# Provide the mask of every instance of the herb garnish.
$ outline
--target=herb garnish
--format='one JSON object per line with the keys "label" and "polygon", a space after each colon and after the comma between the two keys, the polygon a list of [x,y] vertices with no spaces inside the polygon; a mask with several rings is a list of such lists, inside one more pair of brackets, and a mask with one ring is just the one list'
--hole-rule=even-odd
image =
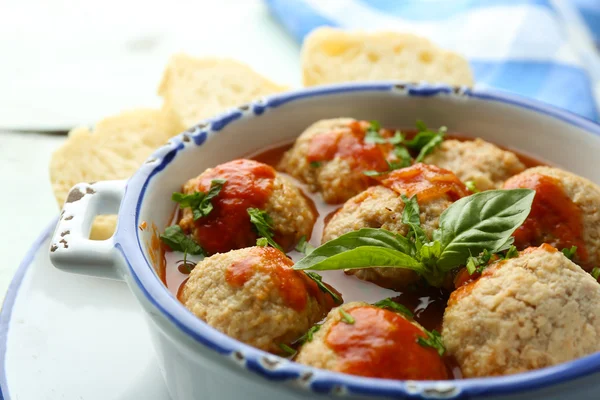
{"label": "herb garnish", "polygon": [[322,162],[320,161],[314,161],[310,162],[310,167],[315,168],[319,168],[322,164]]}
{"label": "herb garnish", "polygon": [[472,180],[470,180],[465,182],[465,187],[466,185],[467,189],[473,193],[477,193],[480,192],[477,187],[475,182]]}
{"label": "herb garnish", "polygon": [[313,326],[306,332],[306,333],[299,338],[292,342],[293,345],[299,344],[303,344],[307,342],[311,342],[313,340],[314,334],[320,330],[321,326],[321,325],[317,324]]}
{"label": "herb garnish", "polygon": [[402,219],[404,223],[409,225],[410,231],[407,237],[390,232],[384,229],[365,228],[345,234],[322,245],[296,263],[293,268],[303,270],[330,270],[384,267],[399,268],[412,270],[427,280],[430,285],[440,287],[448,273],[455,268],[466,264],[471,254],[481,254],[485,250],[491,254],[507,250],[512,244],[512,234],[526,219],[530,211],[535,191],[528,189],[514,189],[510,190],[490,190],[467,196],[450,205],[440,216],[439,228],[434,231],[431,240],[423,233],[420,223],[416,198],[406,199]]}
{"label": "herb garnish", "polygon": [[355,319],[346,311],[342,308],[341,309],[340,307],[339,312],[341,316],[341,321],[347,324],[353,324],[355,323]]}
{"label": "herb garnish", "polygon": [[297,354],[297,350],[296,350],[289,346],[283,343],[281,343],[277,346],[286,354],[285,358],[292,359]]}
{"label": "herb garnish", "polygon": [[518,257],[519,253],[517,249],[514,245],[511,245],[504,257],[506,259],[508,259]]}
{"label": "herb garnish", "polygon": [[374,176],[378,176],[383,175],[395,170],[407,167],[411,165],[410,157],[410,155],[408,159],[403,159],[399,162],[393,162],[386,160],[386,162],[388,166],[388,170],[383,171],[369,170],[363,171],[364,175],[373,177]]}
{"label": "herb garnish", "polygon": [[564,248],[562,249],[562,253],[568,258],[571,260],[572,260],[575,255],[577,250],[577,246],[573,246],[570,248]]}
{"label": "herb garnish", "polygon": [[430,347],[436,349],[439,355],[443,356],[445,352],[445,347],[442,341],[442,338],[439,332],[435,330],[429,331],[425,330],[426,338],[418,336],[417,341],[418,344],[424,347]]}
{"label": "herb garnish", "polygon": [[193,214],[193,219],[198,220],[199,218],[207,216],[214,208],[211,200],[219,194],[223,186],[227,181],[223,179],[215,179],[211,181],[211,185],[209,191],[206,193],[198,191],[191,194],[186,194],[175,192],[172,195],[172,200],[178,203],[181,209],[191,207]]}
{"label": "herb garnish", "polygon": [[390,298],[386,298],[375,303],[372,305],[384,309],[388,309],[402,314],[409,318],[413,318],[413,313],[405,306],[394,301]]}
{"label": "herb garnish", "polygon": [[300,240],[295,248],[295,250],[302,253],[306,255],[308,255],[314,250],[314,246],[313,246],[307,241],[306,236],[301,236]]}
{"label": "herb garnish", "polygon": [[173,225],[166,228],[163,234],[160,235],[160,239],[172,250],[182,252],[184,253],[184,261],[187,254],[196,255],[205,255],[205,253],[201,246],[183,232],[182,228],[178,225]]}
{"label": "herb garnish", "polygon": [[338,305],[342,303],[342,299],[333,291],[326,285],[322,282],[322,276],[314,272],[307,272],[306,275],[316,283],[318,287],[321,291],[330,295]]}
{"label": "herb garnish", "polygon": [[420,120],[417,120],[416,125],[418,132],[416,136],[411,140],[406,142],[406,146],[413,150],[419,150],[419,153],[415,160],[415,163],[421,162],[429,154],[439,145],[443,142],[444,135],[448,129],[444,126],[440,127],[437,132],[428,129],[424,122]]}
{"label": "herb garnish", "polygon": [[263,237],[261,237],[256,240],[256,246],[263,247],[267,247],[269,244],[267,239]]}
{"label": "herb garnish", "polygon": [[599,279],[600,275],[600,268],[598,267],[594,267],[591,272],[591,275],[597,280]]}
{"label": "herb garnish", "polygon": [[489,250],[484,250],[479,256],[475,257],[471,256],[467,259],[466,268],[469,274],[472,275],[477,272],[478,273],[482,273],[485,268],[488,264],[493,254],[488,251]]}
{"label": "herb garnish", "polygon": [[250,217],[250,222],[253,224],[255,229],[259,236],[266,239],[269,245],[283,252],[283,250],[279,244],[275,242],[273,238],[272,221],[269,215],[265,211],[255,208],[248,208],[247,212]]}

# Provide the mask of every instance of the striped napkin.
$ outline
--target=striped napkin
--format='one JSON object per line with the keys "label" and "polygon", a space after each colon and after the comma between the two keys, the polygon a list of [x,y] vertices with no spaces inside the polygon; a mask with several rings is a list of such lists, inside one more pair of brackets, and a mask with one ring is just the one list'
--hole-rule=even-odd
{"label": "striped napkin", "polygon": [[370,30],[393,30],[410,32],[427,37],[442,47],[464,54],[470,61],[478,88],[492,87],[540,100],[571,111],[598,122],[599,115],[596,96],[600,91],[600,57],[593,39],[600,43],[600,0],[265,0],[273,14],[299,42],[314,28],[322,25]]}

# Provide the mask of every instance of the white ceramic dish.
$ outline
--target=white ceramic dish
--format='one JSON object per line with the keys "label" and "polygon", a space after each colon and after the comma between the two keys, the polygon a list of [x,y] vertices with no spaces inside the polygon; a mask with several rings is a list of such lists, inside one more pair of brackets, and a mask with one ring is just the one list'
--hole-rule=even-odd
{"label": "white ceramic dish", "polygon": [[84,276],[65,273],[53,267],[49,259],[48,250],[51,235],[56,224],[55,219],[34,243],[18,269],[7,293],[0,316],[0,400],[129,400],[133,399],[156,400],[168,400],[169,396],[156,361],[142,312],[134,297],[123,282],[90,278]]}
{"label": "white ceramic dish", "polygon": [[[71,191],[50,247],[52,262],[59,268],[86,274],[125,279],[149,317],[149,329],[170,394],[175,399],[242,397],[249,399],[302,399],[311,392],[331,396],[417,398],[557,399],[572,396],[581,399],[596,398],[600,384],[600,353],[568,363],[523,374],[495,378],[410,382],[364,378],[310,368],[257,350],[219,333],[188,312],[166,289],[147,260],[149,256],[146,244],[150,242],[150,230],[137,229],[142,220],[162,228],[167,225],[173,208],[169,195],[180,188],[181,184],[206,168],[284,141],[291,141],[308,125],[319,119],[343,116],[380,121],[383,126],[406,127],[421,119],[431,126],[447,125],[451,131],[475,136],[531,154],[600,183],[600,170],[595,166],[600,149],[600,126],[567,113],[533,102],[495,93],[438,87],[385,83],[343,85],[299,91],[272,97],[231,111],[198,126],[173,139],[150,158],[126,185],[122,182],[103,182],[79,185]],[[115,237],[103,242],[85,240],[93,215],[117,211],[120,203],[119,224]],[[356,296],[339,287],[347,299]]]}

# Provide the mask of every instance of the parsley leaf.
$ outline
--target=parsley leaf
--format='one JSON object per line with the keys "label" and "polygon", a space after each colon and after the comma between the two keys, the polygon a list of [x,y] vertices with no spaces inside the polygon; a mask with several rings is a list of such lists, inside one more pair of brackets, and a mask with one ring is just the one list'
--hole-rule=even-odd
{"label": "parsley leaf", "polygon": [[372,305],[384,309],[388,309],[402,314],[409,318],[413,318],[413,313],[405,306],[394,301],[390,298],[386,298],[375,303]]}
{"label": "parsley leaf", "polygon": [[562,249],[562,253],[568,258],[571,260],[572,260],[575,255],[577,250],[577,246],[573,246],[570,248],[564,248]]}
{"label": "parsley leaf", "polygon": [[340,307],[339,312],[341,316],[341,321],[342,321],[347,324],[353,324],[355,323],[355,319],[345,310],[342,307],[341,309]]}
{"label": "parsley leaf", "polygon": [[467,189],[473,193],[477,193],[481,191],[479,190],[478,190],[475,182],[471,180],[465,182],[465,187],[466,185]]}
{"label": "parsley leaf", "polygon": [[387,160],[386,161],[386,162],[388,166],[388,170],[383,171],[369,170],[363,171],[364,175],[373,177],[374,176],[378,176],[386,174],[392,171],[406,167],[410,165],[410,161],[408,161],[408,165],[407,165],[405,160],[401,160],[400,162],[391,162]]}
{"label": "parsley leaf", "polygon": [[429,239],[421,227],[420,215],[420,211],[416,195],[410,198],[410,199],[404,195],[400,196],[405,205],[402,214],[402,223],[403,223],[409,226],[410,230],[408,237],[414,237],[417,250],[420,250],[422,245],[429,242]]}
{"label": "parsley leaf", "polygon": [[315,248],[307,241],[306,236],[302,236],[300,240],[295,248],[295,250],[304,254],[305,255],[309,255]]}
{"label": "parsley leaf", "polygon": [[178,203],[181,209],[189,207],[192,209],[194,220],[197,220],[208,215],[214,208],[211,200],[219,194],[223,186],[227,181],[223,179],[215,179],[211,181],[210,189],[207,193],[201,192],[195,192],[191,194],[186,194],[175,192],[172,195],[172,200]]}
{"label": "parsley leaf", "polygon": [[480,255],[476,257],[471,256],[467,258],[466,268],[470,275],[473,275],[475,272],[480,273],[483,271],[488,264],[491,258],[492,254],[485,248]]}
{"label": "parsley leaf", "polygon": [[373,131],[378,131],[382,128],[381,127],[380,123],[376,120],[372,120],[368,122],[370,123],[370,125],[368,129],[368,130]]}
{"label": "parsley leaf", "polygon": [[330,295],[338,305],[342,303],[342,299],[332,290],[326,285],[322,282],[322,277],[318,273],[312,272],[306,272],[306,275],[315,282],[320,290]]}
{"label": "parsley leaf", "polygon": [[422,120],[417,120],[416,125],[419,133],[411,140],[406,142],[406,146],[414,150],[418,150],[420,151],[415,160],[416,163],[420,162],[438,146],[443,142],[443,139],[447,129],[446,127],[440,127],[437,132],[428,129]]}
{"label": "parsley leaf", "polygon": [[314,161],[310,162],[310,167],[315,168],[319,168],[322,164],[322,162],[320,161]]}
{"label": "parsley leaf", "polygon": [[286,354],[285,358],[292,359],[297,354],[297,350],[283,343],[281,343],[277,346]]}
{"label": "parsley leaf", "polygon": [[269,245],[283,252],[283,250],[279,244],[274,241],[273,237],[272,225],[272,221],[270,217],[265,211],[255,208],[248,208],[247,212],[250,217],[250,221],[254,226],[255,229],[259,236],[265,238]]}
{"label": "parsley leaf", "polygon": [[439,355],[443,356],[445,352],[445,347],[442,341],[442,338],[439,332],[435,330],[430,331],[424,330],[427,337],[423,337],[419,336],[417,339],[418,344],[424,347],[430,347],[436,349]]}
{"label": "parsley leaf", "polygon": [[594,267],[591,272],[591,275],[597,280],[599,279],[600,275],[600,268],[598,267]]}
{"label": "parsley leaf", "polygon": [[269,244],[267,239],[263,237],[261,237],[256,240],[256,246],[262,247],[266,247]]}
{"label": "parsley leaf", "polygon": [[299,338],[292,342],[293,345],[299,344],[303,344],[307,342],[311,342],[313,340],[314,334],[320,330],[321,326],[321,325],[317,324],[313,326],[306,332],[306,333]]}
{"label": "parsley leaf", "polygon": [[504,257],[506,259],[514,258],[519,256],[519,253],[517,249],[514,245],[511,245],[511,246],[506,253]]}
{"label": "parsley leaf", "polygon": [[160,235],[160,239],[174,251],[178,251],[193,255],[205,255],[205,253],[201,246],[183,232],[182,228],[178,225],[173,225],[166,228],[163,234]]}

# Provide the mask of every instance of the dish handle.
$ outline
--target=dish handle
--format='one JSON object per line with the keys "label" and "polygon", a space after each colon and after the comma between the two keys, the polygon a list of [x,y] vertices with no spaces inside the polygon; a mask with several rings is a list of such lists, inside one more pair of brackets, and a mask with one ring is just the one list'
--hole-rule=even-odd
{"label": "dish handle", "polygon": [[105,240],[90,240],[89,235],[94,218],[99,215],[117,214],[127,181],[121,181],[103,181],[90,184],[84,183],[78,184],[71,189],[64,204],[59,220],[53,235],[50,247],[50,259],[54,266],[64,271],[112,279],[124,279],[118,267],[120,257],[114,244],[114,236]]}

